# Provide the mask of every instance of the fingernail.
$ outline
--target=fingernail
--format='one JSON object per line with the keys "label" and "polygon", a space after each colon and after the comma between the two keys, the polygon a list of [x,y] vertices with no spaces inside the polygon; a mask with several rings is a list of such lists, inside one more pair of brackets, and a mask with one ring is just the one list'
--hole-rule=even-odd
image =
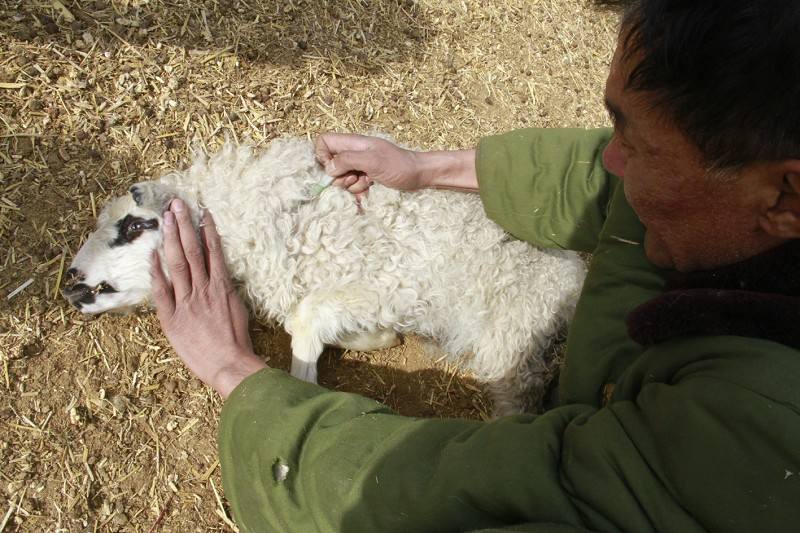
{"label": "fingernail", "polygon": [[330,174],[336,170],[336,166],[334,160],[332,159],[325,164],[325,171],[329,174]]}
{"label": "fingernail", "polygon": [[171,210],[175,212],[180,212],[184,211],[185,207],[185,205],[183,201],[179,198],[176,198],[172,201],[171,206]]}
{"label": "fingernail", "polygon": [[175,219],[174,214],[170,211],[166,211],[164,214],[164,225],[167,226],[173,226],[175,223]]}

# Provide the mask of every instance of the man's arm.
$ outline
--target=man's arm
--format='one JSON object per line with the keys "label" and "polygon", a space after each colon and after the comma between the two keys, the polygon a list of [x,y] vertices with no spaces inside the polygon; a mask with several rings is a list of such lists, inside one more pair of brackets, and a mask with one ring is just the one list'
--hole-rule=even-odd
{"label": "man's arm", "polygon": [[401,190],[436,188],[474,192],[479,191],[488,216],[514,236],[542,247],[553,247],[590,252],[594,249],[605,218],[612,191],[618,180],[603,169],[602,152],[610,138],[611,130],[545,129],[524,129],[482,139],[476,150],[417,152],[401,148],[383,139],[353,134],[324,134],[316,139],[316,155],[328,174],[336,178],[333,183],[357,194],[364,193],[374,181]]}
{"label": "man's arm", "polygon": [[463,150],[418,152],[422,178],[423,188],[432,188],[456,190],[467,192],[477,192],[479,188],[475,164],[476,149]]}
{"label": "man's arm", "polygon": [[592,410],[575,406],[544,418],[518,417],[487,424],[476,421],[413,419],[395,415],[385,406],[358,395],[328,391],[316,385],[297,381],[281,371],[266,369],[246,379],[225,403],[220,424],[219,448],[225,492],[238,525],[245,531],[376,531],[387,532],[463,531],[529,521],[534,515],[543,521],[573,524],[582,523],[579,511],[559,484],[560,435],[573,417]]}
{"label": "man's arm", "polygon": [[601,156],[612,134],[610,129],[585,130],[581,129],[538,129],[530,128],[481,139],[476,156],[479,189],[487,215],[515,237],[542,247],[551,247],[589,252],[593,251],[606,218],[607,210],[613,191],[620,180],[605,171]]}
{"label": "man's arm", "polygon": [[315,139],[315,153],[318,160],[324,167],[327,174],[334,177],[333,185],[342,187],[355,194],[364,193],[374,181],[398,190],[417,190],[425,188],[442,188],[475,192],[478,188],[475,166],[475,150],[432,151],[424,152],[404,149],[382,138],[353,134],[326,133]]}
{"label": "man's arm", "polygon": [[246,379],[226,401],[220,423],[219,446],[224,486],[236,520],[245,531],[374,531],[389,532],[464,531],[506,527],[528,531],[556,530],[557,525],[603,531],[631,531],[778,530],[800,522],[800,478],[795,446],[800,440],[795,384],[799,378],[795,350],[753,339],[710,338],[667,342],[646,352],[617,387],[614,401],[600,410],[580,405],[563,406],[539,416],[516,416],[489,422],[415,419],[394,415],[387,407],[357,395],[335,392],[296,380],[281,371],[266,369]]}

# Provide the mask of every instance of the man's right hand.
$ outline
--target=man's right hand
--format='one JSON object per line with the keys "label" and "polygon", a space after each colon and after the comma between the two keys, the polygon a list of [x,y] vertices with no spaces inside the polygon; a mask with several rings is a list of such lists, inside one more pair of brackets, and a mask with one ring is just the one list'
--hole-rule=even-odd
{"label": "man's right hand", "polygon": [[317,159],[324,167],[327,174],[335,178],[332,184],[347,189],[350,193],[359,194],[367,190],[374,181],[388,187],[403,190],[416,190],[426,186],[422,178],[422,166],[420,160],[420,153],[401,148],[390,142],[380,138],[353,134],[344,134],[328,133],[318,136],[315,142],[315,150]]}

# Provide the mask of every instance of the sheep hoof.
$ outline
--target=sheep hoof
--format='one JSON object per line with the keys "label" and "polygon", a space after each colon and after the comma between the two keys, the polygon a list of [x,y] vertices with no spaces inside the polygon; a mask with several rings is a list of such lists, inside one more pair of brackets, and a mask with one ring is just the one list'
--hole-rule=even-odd
{"label": "sheep hoof", "polygon": [[317,373],[316,362],[309,362],[293,359],[291,367],[291,375],[298,379],[312,383],[317,383]]}

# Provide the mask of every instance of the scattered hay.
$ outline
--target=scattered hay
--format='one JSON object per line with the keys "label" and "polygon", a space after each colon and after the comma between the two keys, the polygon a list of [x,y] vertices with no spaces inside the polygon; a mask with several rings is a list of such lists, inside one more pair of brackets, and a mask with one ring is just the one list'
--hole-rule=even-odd
{"label": "scattered hay", "polygon": [[[68,308],[58,295],[65,269],[103,203],[133,183],[185,163],[191,145],[218,146],[226,135],[262,143],[282,134],[311,135],[324,131],[387,131],[405,143],[432,148],[469,147],[484,135],[524,126],[596,126],[606,123],[600,95],[616,27],[610,15],[589,10],[576,0],[512,0],[502,3],[431,0],[211,0],[7,1],[0,6],[0,408],[0,530],[63,530],[188,531],[227,530],[233,527],[221,493],[215,439],[220,400],[190,375],[175,358],[152,315],[83,317]],[[442,364],[430,365],[417,339],[408,339],[405,345],[375,354],[329,354],[321,363],[322,382],[334,388],[365,393],[408,415],[485,418],[489,407],[475,382]],[[256,348],[274,366],[287,367],[288,339],[267,326],[253,324]]]}

